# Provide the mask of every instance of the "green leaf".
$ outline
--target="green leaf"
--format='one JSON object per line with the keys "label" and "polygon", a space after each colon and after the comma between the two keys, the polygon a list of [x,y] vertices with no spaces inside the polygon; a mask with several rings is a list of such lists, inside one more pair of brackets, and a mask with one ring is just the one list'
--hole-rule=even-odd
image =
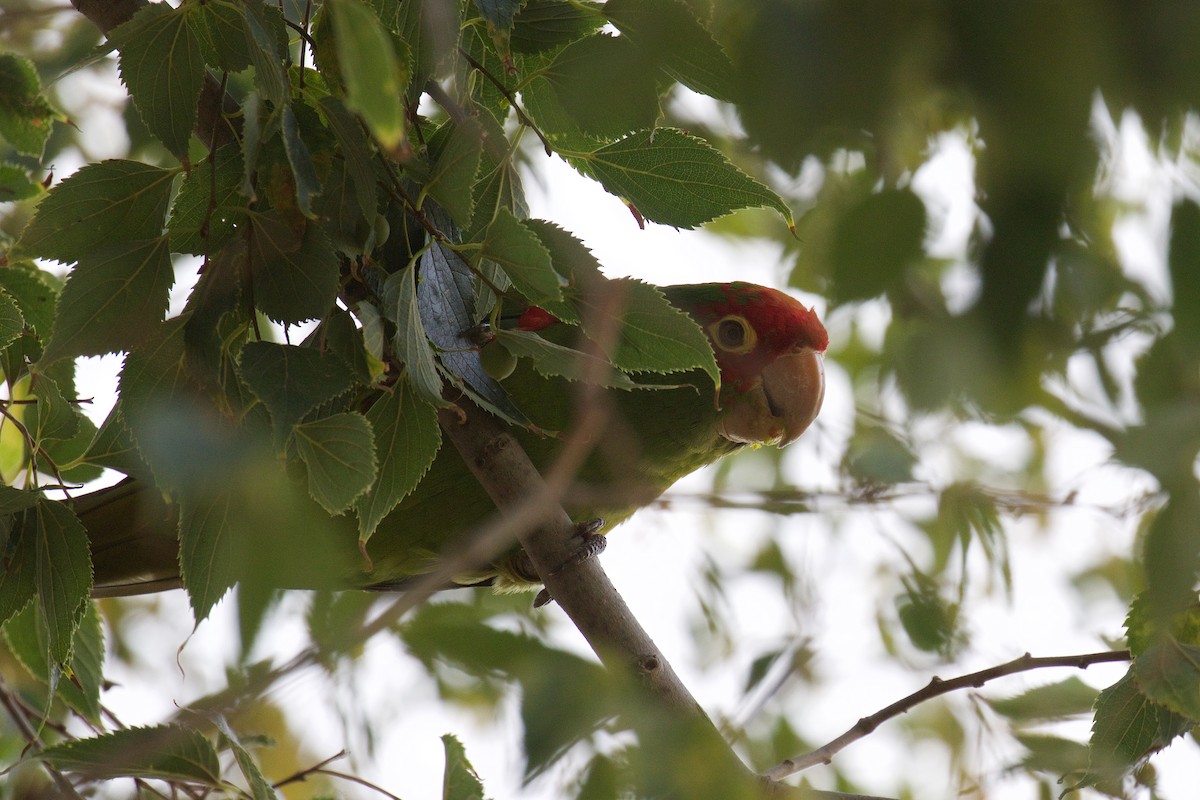
{"label": "green leaf", "polygon": [[649,56],[661,60],[663,69],[674,79],[698,92],[726,102],[732,102],[734,93],[733,79],[734,68],[729,58],[707,29],[697,19],[692,9],[678,0],[611,0],[604,5],[604,13],[618,30]]}
{"label": "green leaf", "polygon": [[[0,136],[19,152],[37,158],[41,157],[45,143],[52,131],[54,121],[66,119],[63,115],[55,110],[43,96],[41,84],[34,64],[26,58],[3,52],[0,56]],[[21,198],[0,196],[0,202]]]}
{"label": "green leaf", "polygon": [[877,425],[867,425],[856,428],[844,458],[844,469],[856,479],[868,483],[896,484],[912,480],[913,469],[917,462],[917,458],[908,445],[883,426]]}
{"label": "green leaf", "polygon": [[704,141],[676,129],[661,128],[633,133],[616,142],[589,153],[576,155],[574,160],[597,179],[611,193],[629,202],[648,220],[681,228],[691,228],[741,208],[769,207],[781,212],[790,228],[795,226],[791,212],[777,194],[745,174]]}
{"label": "green leaf", "polygon": [[7,292],[0,290],[0,349],[7,347],[21,334],[24,328],[24,318],[17,303]]}
{"label": "green leaf", "polygon": [[38,605],[47,625],[47,649],[50,660],[59,665],[68,664],[71,657],[73,638],[86,610],[92,583],[92,567],[86,531],[73,512],[60,502],[40,499],[26,520],[34,525],[36,548],[36,580]]}
{"label": "green leaf", "polygon": [[1115,684],[1103,690],[1097,700],[1091,738],[1089,744],[1090,774],[1084,782],[1090,784],[1116,781],[1149,755],[1164,748],[1175,738],[1193,727],[1195,723],[1152,701],[1141,692],[1132,669]]}
{"label": "green leaf", "polygon": [[[33,525],[27,521],[33,512],[6,517],[4,521],[7,535],[4,545],[5,558],[0,561],[0,624],[4,623],[23,609],[31,606],[37,590],[36,576],[37,544]],[[39,495],[28,491],[27,505],[29,509],[38,501]],[[17,490],[6,487],[12,492]]]}
{"label": "green leaf", "polygon": [[156,3],[143,7],[130,20],[109,33],[109,39],[120,51],[120,74],[146,127],[178,158],[186,159],[188,144],[196,119],[197,103],[206,72],[200,44],[188,23],[187,9],[173,9],[166,4]]}
{"label": "green leaf", "polygon": [[553,61],[530,78],[521,91],[527,110],[551,142],[574,149],[586,145],[587,141],[608,140],[634,130],[652,127],[660,115],[657,71],[627,39],[598,34],[573,42],[556,55]]}
{"label": "green leaf", "polygon": [[1190,199],[1179,202],[1172,211],[1171,232],[1168,263],[1173,291],[1173,318],[1180,335],[1186,338],[1194,352],[1200,351],[1200,289],[1194,279],[1195,265],[1200,262],[1200,205]]}
{"label": "green leaf", "polygon": [[836,223],[831,250],[832,296],[838,303],[872,298],[904,282],[907,269],[914,265],[922,256],[926,224],[926,213],[923,201],[909,189],[889,189],[868,196],[841,216]]}
{"label": "green leaf", "polygon": [[[182,182],[174,200],[167,225],[172,251],[197,255],[214,254],[235,234],[241,221],[240,213],[248,206],[248,200],[241,193],[243,166],[239,148],[231,145],[221,148],[193,168]],[[206,2],[205,7],[214,5]]]}
{"label": "green leaf", "polygon": [[216,726],[221,733],[225,742],[232,751],[240,769],[251,791],[252,800],[276,800],[278,795],[274,787],[265,778],[258,764],[250,753],[243,745],[223,716],[218,715],[215,720]]}
{"label": "green leaf", "polygon": [[15,300],[27,328],[41,342],[47,341],[51,333],[59,286],[51,275],[29,263],[18,261],[10,264],[8,268],[0,270],[0,287]]}
{"label": "green leaf", "polygon": [[33,491],[0,484],[0,515],[7,515],[16,513],[32,507],[36,504],[39,494]]}
{"label": "green leaf", "polygon": [[255,70],[255,85],[259,93],[275,107],[283,106],[288,99],[289,82],[283,61],[286,57],[287,33],[283,16],[279,8],[267,3],[245,3],[246,26],[245,33],[249,54]]}
{"label": "green leaf", "polygon": [[319,101],[319,105],[346,161],[346,166],[355,186],[355,195],[359,208],[366,219],[371,220],[378,210],[377,185],[371,145],[359,123],[340,100],[333,96],[326,96]]}
{"label": "green leaf", "polygon": [[0,202],[13,202],[25,200],[35,197],[42,191],[40,184],[33,180],[26,169],[14,164],[0,162]]}
{"label": "green leaf", "polygon": [[36,374],[30,386],[30,392],[37,401],[26,420],[27,427],[39,443],[51,440],[63,440],[72,438],[79,429],[80,413],[63,396],[56,381],[44,374]]}
{"label": "green leaf", "polygon": [[148,478],[147,466],[138,451],[124,418],[123,403],[119,400],[97,431],[83,458],[88,463],[117,470],[123,474]]}
{"label": "green leaf", "polygon": [[15,248],[21,255],[51,259],[66,263],[74,262],[109,244],[157,238],[162,233],[164,216],[176,171],[131,161],[111,160],[85,166],[54,187],[41,202]]}
{"label": "green leaf", "polygon": [[327,236],[314,224],[306,224],[302,234],[289,226],[277,211],[250,214],[251,239],[249,252],[255,302],[261,311],[273,320],[282,323],[292,323],[324,317],[333,304],[337,293],[339,274],[338,257]]}
{"label": "green leaf", "polygon": [[317,176],[314,164],[308,148],[300,135],[300,128],[293,105],[283,105],[281,116],[281,136],[287,158],[292,170],[296,190],[297,206],[304,216],[314,220],[317,216],[313,209],[314,198],[321,193],[321,184]]}
{"label": "green leaf", "polygon": [[46,347],[41,363],[48,364],[60,358],[111,353],[130,349],[144,339],[162,320],[167,310],[169,293],[174,277],[166,236],[155,239],[135,241],[110,245],[82,257],[70,274],[59,298],[58,311],[50,341]]}
{"label": "green leaf", "polygon": [[390,275],[384,285],[385,300],[392,312],[396,330],[393,342],[397,355],[404,365],[407,381],[421,398],[430,404],[442,405],[441,379],[438,374],[434,355],[423,326],[418,297],[415,268],[409,267]]}
{"label": "green leaf", "polygon": [[441,432],[434,407],[422,400],[408,382],[401,382],[385,393],[367,410],[366,417],[374,432],[375,455],[378,465],[378,476],[368,492],[357,499],[355,508],[359,521],[359,539],[365,542],[374,532],[383,518],[418,485],[432,464],[441,446]]}
{"label": "green leaf", "polygon": [[495,331],[496,343],[509,351],[514,357],[530,359],[535,370],[544,375],[562,377],[572,381],[586,379],[601,386],[625,389],[632,389],[637,385],[625,374],[617,370],[609,363],[592,355],[551,342],[534,333],[524,331],[503,329]]}
{"label": "green leaf", "polygon": [[564,279],[554,271],[549,252],[535,233],[515,217],[507,208],[499,207],[491,224],[488,228],[483,242],[482,257],[498,264],[513,283],[514,288],[535,305],[561,300]]}
{"label": "green leaf", "polygon": [[[612,355],[612,362],[622,370],[630,372],[670,373],[699,368],[711,377],[715,385],[719,385],[720,374],[708,338],[690,316],[670,303],[659,288],[633,279],[619,279],[611,282],[612,291],[625,292],[619,339]],[[584,313],[585,331],[595,339],[602,333],[588,328],[589,315]],[[580,305],[589,304],[585,296]]]}
{"label": "green leaf", "polygon": [[235,583],[239,575],[235,555],[237,551],[233,538],[237,532],[236,517],[240,509],[232,491],[219,489],[214,491],[184,495],[179,500],[180,554],[180,575],[190,601],[197,624],[207,618],[213,607]]}
{"label": "green leaf", "polygon": [[515,17],[509,43],[514,51],[524,53],[539,53],[548,51],[582,38],[600,28],[605,21],[598,4],[593,3],[579,4],[562,0],[527,0]]}
{"label": "green leaf", "polygon": [[360,413],[344,412],[294,426],[293,434],[299,456],[307,466],[309,494],[331,514],[339,514],[350,506],[375,480],[377,472],[373,431],[369,423]]}
{"label": "green leaf", "polygon": [[464,746],[452,735],[445,733],[442,737],[445,753],[445,762],[443,784],[443,800],[483,800],[484,796],[482,783],[466,756]]}
{"label": "green leaf", "polygon": [[122,777],[184,781],[218,788],[222,786],[220,765],[216,751],[208,740],[196,731],[176,726],[158,726],[145,728],[129,728],[86,739],[73,740],[47,748],[37,756],[54,768],[79,774],[90,779],[108,779]]}
{"label": "green leaf", "polygon": [[992,709],[1019,724],[1059,720],[1088,713],[1093,709],[1099,692],[1078,678],[1073,676],[1056,683],[1035,687],[1013,697],[1003,698],[983,698]]}
{"label": "green leaf", "polygon": [[1141,691],[1151,700],[1175,713],[1188,718],[1194,723],[1200,722],[1200,646],[1183,643],[1170,636],[1165,636],[1135,659],[1132,668],[1132,673]]}
{"label": "green leaf", "polygon": [[345,84],[347,105],[361,115],[371,133],[385,150],[392,151],[403,141],[405,133],[403,100],[410,78],[408,65],[398,56],[391,37],[372,8],[361,0],[330,0],[336,48],[339,67]]}
{"label": "green leaf", "polygon": [[294,425],[319,404],[335,397],[351,388],[355,382],[354,374],[341,358],[309,348],[260,341],[246,343],[239,356],[238,370],[244,382],[270,412],[277,445],[282,445]]}
{"label": "green leaf", "polygon": [[466,231],[466,238],[473,239],[495,219],[499,209],[506,209],[519,220],[525,220],[530,213],[523,189],[520,173],[514,162],[514,152],[506,147],[502,149],[490,145],[505,142],[503,130],[489,115],[483,115],[485,146],[482,150],[480,163],[477,171],[474,192],[474,213],[471,225]]}
{"label": "green leaf", "polygon": [[243,71],[252,64],[247,39],[245,6],[233,0],[206,0],[205,3],[189,4],[187,20],[201,47],[207,65],[219,71],[234,73]]}
{"label": "green leaf", "polygon": [[103,679],[104,640],[99,616],[94,604],[88,603],[74,640],[74,647],[68,670],[72,680],[64,681],[56,679],[59,665],[47,662],[47,647],[45,622],[36,605],[30,604],[4,626],[4,636],[12,653],[35,679],[47,685],[56,684],[56,694],[73,709],[94,724],[101,723],[100,690]]}
{"label": "green leaf", "polygon": [[474,198],[473,190],[480,163],[483,131],[479,123],[469,117],[459,123],[447,122],[429,148],[435,152],[435,163],[423,189],[448,212],[455,221],[464,226],[471,222]]}

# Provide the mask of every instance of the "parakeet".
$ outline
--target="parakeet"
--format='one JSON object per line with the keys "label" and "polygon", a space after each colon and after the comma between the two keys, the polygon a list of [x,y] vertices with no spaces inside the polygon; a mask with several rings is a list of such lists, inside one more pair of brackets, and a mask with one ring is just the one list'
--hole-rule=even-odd
{"label": "parakeet", "polygon": [[[670,302],[693,318],[707,335],[720,370],[719,392],[714,395],[712,380],[699,373],[670,376],[663,388],[610,389],[605,396],[615,405],[610,423],[576,478],[577,489],[564,500],[564,508],[578,521],[600,518],[611,528],[659,495],[680,478],[750,444],[786,445],[801,435],[818,415],[824,396],[823,356],[829,338],[816,313],[781,291],[746,283],[672,285],[661,289]],[[435,562],[438,552],[496,511],[453,447],[445,445],[416,489],[383,520],[360,554],[355,526],[345,517],[345,561],[331,567],[338,572],[328,584],[340,588],[386,588],[400,586]],[[96,597],[135,594],[180,586],[176,508],[155,488],[131,479],[75,500],[75,510],[88,532],[94,565]],[[567,430],[571,423],[574,392],[566,380],[544,377],[521,363],[503,385],[517,406],[544,430]],[[460,578],[460,583],[511,588],[536,587],[516,550],[487,567]],[[545,470],[563,444],[556,438],[521,429],[515,434],[535,465]],[[538,308],[522,314],[521,327],[549,332],[569,328]],[[306,588],[284,578],[288,588]]]}

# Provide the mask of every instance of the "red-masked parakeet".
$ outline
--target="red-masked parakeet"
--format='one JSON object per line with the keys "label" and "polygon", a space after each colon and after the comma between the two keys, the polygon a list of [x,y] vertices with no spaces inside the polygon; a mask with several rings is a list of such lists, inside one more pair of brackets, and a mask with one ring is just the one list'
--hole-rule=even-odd
{"label": "red-masked parakeet", "polygon": [[[602,517],[610,528],[662,493],[678,479],[749,444],[787,445],[807,430],[821,408],[824,392],[823,357],[829,338],[815,313],[780,291],[745,283],[670,286],[661,290],[673,305],[689,314],[707,334],[720,371],[720,391],[714,395],[712,380],[700,372],[658,376],[667,388],[608,389],[616,413],[576,478],[578,488],[563,503],[576,521]],[[344,561],[325,570],[339,573],[327,585],[343,588],[384,588],[400,585],[435,562],[437,553],[494,512],[493,505],[452,447],[444,445],[419,485],[384,518],[360,554],[356,529],[347,515],[334,521],[345,520]],[[178,510],[155,488],[133,479],[76,499],[74,508],[87,529],[92,546],[96,596],[134,594],[179,586]],[[517,406],[543,430],[570,431],[575,393],[567,381],[538,374],[522,362],[503,385]],[[519,553],[511,553],[488,568],[459,578],[464,584],[492,583],[501,588],[533,584]],[[536,466],[547,468],[562,445],[557,438],[521,429],[516,435]],[[574,331],[545,311],[530,308],[517,321],[517,327],[549,334]],[[281,576],[283,586],[306,588],[307,579]]]}

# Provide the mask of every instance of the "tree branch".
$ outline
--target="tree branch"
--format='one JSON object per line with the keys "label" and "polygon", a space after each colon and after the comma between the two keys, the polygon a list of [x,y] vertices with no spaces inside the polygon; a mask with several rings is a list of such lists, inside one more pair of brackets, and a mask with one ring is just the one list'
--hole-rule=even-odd
{"label": "tree branch", "polygon": [[1087,654],[1036,658],[1027,653],[1020,657],[1003,664],[948,680],[933,677],[925,687],[867,717],[861,719],[842,735],[813,751],[784,761],[763,774],[770,779],[779,780],[815,765],[830,763],[833,756],[850,744],[873,732],[883,722],[895,717],[932,698],[963,688],[978,688],[993,679],[1030,670],[1054,667],[1069,667],[1083,669],[1098,663],[1129,661],[1131,657],[1128,649]]}

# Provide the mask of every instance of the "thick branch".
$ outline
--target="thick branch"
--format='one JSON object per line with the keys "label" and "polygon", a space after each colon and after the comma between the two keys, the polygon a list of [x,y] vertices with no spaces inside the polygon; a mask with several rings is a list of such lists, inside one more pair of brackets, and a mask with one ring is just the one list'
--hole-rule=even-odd
{"label": "thick branch", "polygon": [[574,525],[557,498],[513,436],[499,426],[491,417],[463,399],[458,401],[463,417],[448,408],[439,414],[442,427],[500,511],[528,513],[530,507],[537,509],[531,523],[518,531],[518,539],[554,599],[563,608],[604,663],[620,669],[634,669],[666,704],[692,715],[704,714],[628,607],[600,566],[598,558],[572,562]]}
{"label": "thick branch", "polygon": [[763,774],[770,779],[779,780],[809,767],[830,763],[833,756],[847,746],[871,733],[883,722],[906,712],[924,701],[962,688],[978,688],[993,679],[1030,670],[1053,667],[1071,667],[1082,670],[1093,664],[1131,660],[1129,650],[1120,650],[1086,654],[1036,658],[1027,653],[1018,658],[1000,665],[947,680],[933,677],[925,687],[867,717],[861,719],[842,735],[813,751],[782,762]]}

